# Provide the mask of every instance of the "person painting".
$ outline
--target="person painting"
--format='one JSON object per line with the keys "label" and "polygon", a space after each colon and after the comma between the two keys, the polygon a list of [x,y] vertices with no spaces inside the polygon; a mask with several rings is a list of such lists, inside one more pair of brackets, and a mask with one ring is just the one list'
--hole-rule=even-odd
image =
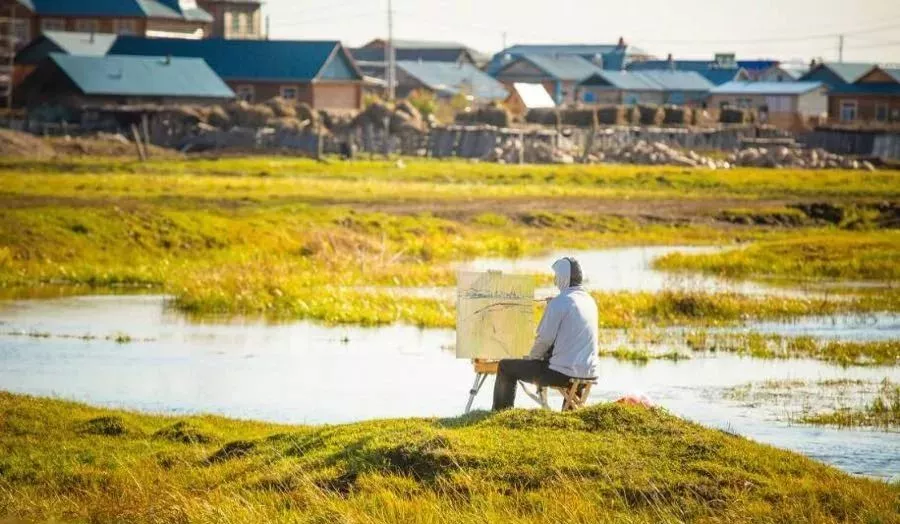
{"label": "person painting", "polygon": [[493,411],[513,408],[518,380],[542,387],[567,387],[571,378],[591,378],[595,376],[598,347],[598,314],[596,302],[582,286],[583,277],[580,265],[574,258],[567,257],[556,261],[552,266],[555,276],[555,285],[560,291],[559,295],[550,299],[539,324],[535,341],[528,357],[521,359],[505,359],[500,361],[494,389]]}

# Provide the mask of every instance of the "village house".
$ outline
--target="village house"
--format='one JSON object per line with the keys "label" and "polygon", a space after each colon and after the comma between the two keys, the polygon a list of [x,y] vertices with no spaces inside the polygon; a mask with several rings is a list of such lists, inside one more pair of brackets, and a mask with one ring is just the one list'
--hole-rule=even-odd
{"label": "village house", "polygon": [[877,64],[871,63],[859,63],[843,62],[839,63],[825,62],[814,63],[814,61],[808,71],[799,78],[800,81],[806,81],[821,82],[831,89],[840,86],[854,83],[871,70]]}
{"label": "village house", "polygon": [[114,104],[119,105],[185,103],[220,103],[234,98],[234,93],[212,70],[203,59],[192,58],[117,56],[84,56],[50,53],[25,80],[16,94],[16,104],[45,112],[56,111],[59,115],[71,109],[94,105]]}
{"label": "village house", "polygon": [[547,55],[539,54],[535,55],[525,54],[507,63],[492,75],[509,88],[516,83],[537,83],[542,85],[551,95],[557,105],[576,102],[576,90],[580,82],[595,73],[602,71],[599,66],[577,55]]}
{"label": "village house", "polygon": [[250,102],[261,102],[276,97],[307,103],[315,109],[352,110],[362,106],[362,75],[341,43],[337,41],[241,40],[219,39],[188,40],[178,39],[153,39],[119,36],[109,50],[110,55],[166,56],[202,58],[235,92],[240,99]]}
{"label": "village house", "polygon": [[714,85],[720,85],[733,81],[746,81],[751,80],[750,74],[735,61],[733,54],[720,53],[715,55],[714,60],[676,60],[670,53],[666,60],[647,60],[629,63],[627,70],[632,72],[655,71],[677,71],[694,72],[700,75]]}
{"label": "village house", "polygon": [[854,83],[836,86],[828,93],[828,113],[831,120],[842,122],[900,123],[900,68],[892,68],[875,66],[857,79]]}
{"label": "village house", "polygon": [[208,36],[231,39],[259,39],[265,36],[262,30],[262,0],[196,0],[198,6],[212,15],[213,21]]}
{"label": "village house", "polygon": [[661,70],[648,70],[646,71],[598,71],[579,83],[577,99],[584,104],[624,104],[628,105],[645,104],[703,105],[713,84],[698,73],[693,71]]}
{"label": "village house", "polygon": [[[485,57],[478,52],[464,45],[454,42],[428,41],[393,40],[394,56],[396,61],[414,61],[469,64],[476,67],[485,61]],[[349,49],[351,55],[365,76],[385,80],[388,60],[386,54],[386,41],[382,39],[374,39],[362,47]]]}
{"label": "village house", "polygon": [[828,104],[826,95],[828,90],[827,86],[820,82],[796,81],[798,82],[731,82],[712,88],[707,103],[710,108],[724,108],[753,109],[757,111],[761,122],[770,124],[786,129],[802,129],[811,117],[823,117],[827,112]]}
{"label": "village house", "polygon": [[652,59],[653,57],[644,51],[628,44],[620,37],[616,44],[585,44],[515,45],[495,54],[485,68],[486,72],[494,76],[512,62],[524,56],[571,57],[579,57],[602,69],[613,70],[622,70],[630,63]]}
{"label": "village house", "polygon": [[16,18],[13,23],[15,38],[23,46],[44,31],[73,31],[89,33],[105,33],[131,35],[191,38],[202,38],[209,35],[213,21],[212,15],[198,6],[196,0],[119,0],[112,2],[105,0],[80,0],[74,1],[52,0],[0,0],[0,9]]}
{"label": "village house", "polygon": [[506,100],[508,92],[504,85],[470,63],[414,61],[397,61],[397,86],[396,93],[398,97],[404,98],[414,91],[429,91],[439,98],[451,98],[458,95],[472,97],[472,101],[478,104]]}
{"label": "village house", "polygon": [[800,62],[780,62],[759,73],[755,80],[767,82],[791,82],[800,80],[810,69],[810,65]]}

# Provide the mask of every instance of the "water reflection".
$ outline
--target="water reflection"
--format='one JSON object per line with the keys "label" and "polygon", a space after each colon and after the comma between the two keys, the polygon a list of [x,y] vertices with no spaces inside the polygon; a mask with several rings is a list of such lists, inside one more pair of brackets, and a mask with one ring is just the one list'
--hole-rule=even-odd
{"label": "water reflection", "polygon": [[[202,412],[291,423],[329,423],[388,417],[460,415],[473,376],[470,362],[456,359],[451,350],[455,333],[449,330],[424,330],[407,326],[377,328],[327,327],[305,322],[272,324],[242,318],[225,323],[193,323],[165,306],[164,296],[100,296],[0,303],[0,332],[18,331],[64,335],[90,334],[101,337],[121,332],[150,341],[121,344],[103,338],[87,340],[0,335],[0,389],[39,395],[54,395],[102,405],[169,413]],[[895,434],[872,431],[850,431],[785,425],[727,401],[710,400],[709,390],[765,379],[805,379],[845,378],[900,381],[900,368],[844,368],[807,360],[777,361],[746,359],[726,355],[680,362],[656,361],[640,366],[603,358],[600,368],[601,382],[594,391],[594,401],[613,399],[638,390],[679,415],[713,427],[728,428],[755,439],[798,451],[856,473],[888,477],[900,475],[900,438]],[[491,381],[476,401],[475,408],[489,408]],[[523,395],[518,402],[522,407],[533,407]]]}

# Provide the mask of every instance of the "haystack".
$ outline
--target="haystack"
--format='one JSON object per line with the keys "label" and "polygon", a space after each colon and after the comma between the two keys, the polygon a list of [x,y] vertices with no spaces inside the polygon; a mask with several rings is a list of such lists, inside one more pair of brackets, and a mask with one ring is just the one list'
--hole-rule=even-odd
{"label": "haystack", "polygon": [[596,112],[594,109],[580,108],[572,108],[570,109],[565,109],[561,111],[561,119],[563,124],[565,125],[581,127],[593,127],[597,124],[596,117]]}
{"label": "haystack", "polygon": [[596,117],[599,124],[606,125],[622,125],[628,123],[625,114],[627,109],[623,106],[606,106],[596,109]]}
{"label": "haystack", "polygon": [[662,124],[665,115],[662,107],[653,105],[638,105],[639,119],[639,123],[642,125],[650,125],[657,126]]}
{"label": "haystack", "polygon": [[295,111],[295,117],[300,121],[307,121],[309,125],[314,126],[318,124],[319,114],[308,104],[304,102],[301,102],[294,107]]}
{"label": "haystack", "polygon": [[561,125],[559,113],[556,108],[535,108],[528,111],[525,116],[525,122],[533,124],[539,124],[551,126],[557,126]]}
{"label": "haystack", "polygon": [[420,122],[422,121],[422,117],[421,113],[412,103],[407,100],[402,100],[396,105],[395,112],[402,112],[407,114],[415,121]]}
{"label": "haystack", "polygon": [[693,123],[693,111],[689,108],[682,106],[668,105],[663,107],[664,115],[663,123],[670,125],[689,125]]}
{"label": "haystack", "polygon": [[235,103],[230,104],[225,108],[228,113],[233,125],[249,128],[260,128],[265,126],[269,120],[275,117],[274,111],[265,105],[259,104],[253,105],[244,101],[240,101]]}
{"label": "haystack", "polygon": [[265,102],[265,105],[271,109],[276,117],[283,118],[297,118],[297,111],[293,103],[281,97],[276,97]]}
{"label": "haystack", "polygon": [[277,117],[269,120],[268,124],[266,125],[280,131],[296,133],[301,131],[309,126],[308,122],[302,121],[294,117]]}
{"label": "haystack", "polygon": [[726,107],[720,110],[719,123],[742,124],[746,124],[753,123],[755,119],[752,110],[746,109],[741,109]]}
{"label": "haystack", "polygon": [[222,129],[228,129],[231,125],[231,119],[229,115],[222,106],[216,105],[209,107],[206,112],[206,122],[210,125]]}

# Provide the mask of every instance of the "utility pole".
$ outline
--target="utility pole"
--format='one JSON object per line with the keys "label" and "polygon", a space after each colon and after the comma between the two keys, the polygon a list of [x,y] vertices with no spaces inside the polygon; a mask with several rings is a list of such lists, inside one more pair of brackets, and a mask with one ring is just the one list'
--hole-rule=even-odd
{"label": "utility pole", "polygon": [[396,58],[393,40],[393,15],[392,0],[388,0],[388,38],[385,51],[387,63],[388,100],[392,103],[395,99],[396,67]]}
{"label": "utility pole", "polygon": [[844,40],[844,36],[842,33],[840,36],[839,34],[838,56],[838,61],[839,63],[843,63],[843,58]]}
{"label": "utility pole", "polygon": [[265,40],[270,40],[270,33],[271,23],[270,25],[271,20],[270,15],[266,15],[266,19],[265,20],[266,26],[265,30],[266,34],[265,36]]}

